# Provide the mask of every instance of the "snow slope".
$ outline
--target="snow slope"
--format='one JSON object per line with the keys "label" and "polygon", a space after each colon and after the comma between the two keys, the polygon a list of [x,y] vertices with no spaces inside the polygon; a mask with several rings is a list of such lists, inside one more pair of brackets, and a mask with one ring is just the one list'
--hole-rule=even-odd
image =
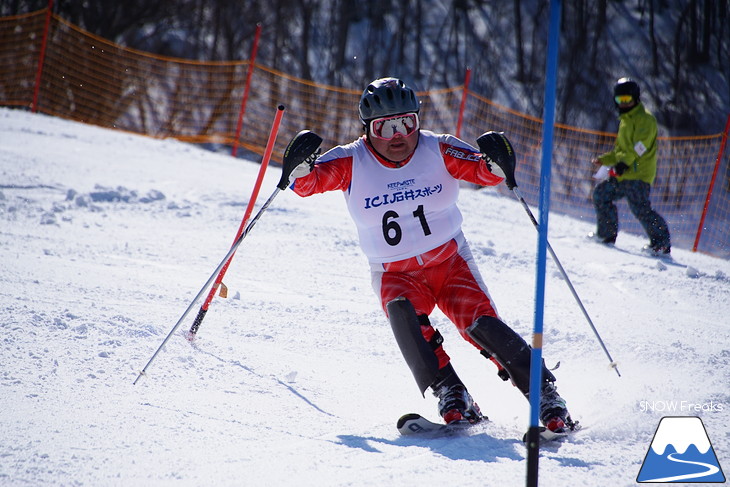
{"label": "snow slope", "polygon": [[[134,379],[225,255],[235,235],[260,166],[177,142],[155,140],[15,110],[0,109],[0,411],[0,486],[214,485],[219,486],[502,486],[525,485],[525,449],[520,440],[529,423],[529,405],[456,331],[439,311],[431,317],[444,336],[455,366],[491,422],[453,439],[399,438],[394,421],[405,412],[420,412],[436,420],[436,399],[420,396],[371,289],[368,269],[340,193],[304,198],[282,191],[243,243],[226,275],[229,299],[215,298],[193,345],[182,337],[200,306],[199,302],[138,384]],[[544,353],[550,367],[559,362],[558,387],[584,430],[566,442],[545,447],[540,460],[541,486],[632,486],[662,415],[698,415],[702,418],[721,465],[730,470],[730,262],[674,248],[675,266],[638,254],[644,239],[622,234],[616,250],[593,244],[583,237],[594,225],[552,214],[549,239],[623,375],[617,378],[553,262],[548,263]],[[464,230],[502,317],[528,340],[533,324],[537,234],[519,203],[488,189],[461,191],[460,202],[465,218]],[[264,181],[257,207],[272,193],[281,173],[272,165]]]}

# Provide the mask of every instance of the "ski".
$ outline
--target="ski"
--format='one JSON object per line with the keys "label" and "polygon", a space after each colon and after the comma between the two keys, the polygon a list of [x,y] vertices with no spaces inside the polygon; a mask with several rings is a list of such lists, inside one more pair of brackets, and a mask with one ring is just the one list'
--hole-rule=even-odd
{"label": "ski", "polygon": [[612,248],[617,251],[636,256],[642,257],[654,261],[658,264],[660,263],[681,268],[687,268],[687,265],[676,261],[671,254],[656,254],[641,248],[639,251],[634,251],[612,245]]}
{"label": "ski", "polygon": [[432,437],[452,435],[460,431],[463,431],[482,422],[488,420],[485,418],[475,423],[464,420],[456,421],[448,424],[436,423],[416,413],[411,413],[401,416],[398,420],[396,426],[400,434],[404,436],[411,436],[416,435]]}
{"label": "ski", "polygon": [[[481,421],[475,423],[471,423],[466,420],[457,421],[449,424],[437,423],[430,420],[416,413],[411,413],[401,416],[397,422],[396,426],[399,432],[403,436],[419,436],[432,438],[436,437],[451,436],[469,429],[488,420],[485,416]],[[581,427],[579,422],[572,423],[572,428],[561,432],[554,432],[544,427],[540,427],[540,442],[552,442],[561,440],[577,432]],[[523,443],[527,441],[527,432],[522,438]]]}
{"label": "ski", "polygon": [[[581,429],[581,426],[579,422],[575,422],[571,424],[570,428],[559,432],[552,431],[543,426],[539,427],[539,434],[541,443],[544,442],[549,442],[558,441],[573,435],[575,433]],[[528,433],[524,433],[522,440],[524,444],[527,442]]]}
{"label": "ski", "polygon": [[594,232],[589,232],[586,237],[588,239],[607,248],[609,248],[627,254],[652,259],[658,262],[682,268],[687,268],[688,266],[676,261],[671,254],[655,253],[648,250],[646,246],[639,250],[635,251],[617,246],[616,244],[612,242],[606,243],[602,242],[595,236]]}

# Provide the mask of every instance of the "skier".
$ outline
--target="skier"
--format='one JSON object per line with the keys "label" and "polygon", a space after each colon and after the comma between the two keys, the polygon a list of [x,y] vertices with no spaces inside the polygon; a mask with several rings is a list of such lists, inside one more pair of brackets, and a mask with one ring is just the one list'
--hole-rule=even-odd
{"label": "skier", "polygon": [[[505,179],[497,161],[512,147],[501,133],[484,154],[454,136],[420,129],[420,104],[414,91],[397,78],[381,78],[370,83],[361,96],[358,111],[365,135],[348,144],[335,147],[318,157],[316,153],[292,170],[293,190],[301,197],[334,190],[343,190],[349,211],[357,227],[361,248],[370,261],[373,286],[393,329],[396,339],[422,394],[429,388],[438,399],[439,414],[447,424],[456,421],[479,422],[483,417],[479,408],[456,373],[442,344],[443,338],[429,321],[429,315],[437,305],[456,326],[462,336],[496,364],[502,380],[510,380],[527,398],[529,390],[530,348],[522,337],[501,321],[461,230],[462,216],[456,204],[460,180],[483,186],[495,186]],[[539,418],[548,429],[561,432],[573,426],[565,402],[556,391],[554,375],[543,365],[542,399]]]}
{"label": "skier", "polygon": [[655,180],[657,169],[657,123],[655,118],[640,101],[640,89],[638,84],[630,78],[620,78],[614,86],[614,102],[619,114],[619,126],[617,136],[613,150],[594,158],[592,162],[596,167],[610,166],[609,177],[594,187],[593,200],[597,218],[597,231],[588,235],[604,244],[611,245],[615,243],[618,231],[618,211],[614,201],[626,197],[630,209],[650,238],[650,243],[644,247],[645,252],[658,256],[670,254],[671,248],[669,229],[663,217],[652,208],[649,198],[651,187]]}

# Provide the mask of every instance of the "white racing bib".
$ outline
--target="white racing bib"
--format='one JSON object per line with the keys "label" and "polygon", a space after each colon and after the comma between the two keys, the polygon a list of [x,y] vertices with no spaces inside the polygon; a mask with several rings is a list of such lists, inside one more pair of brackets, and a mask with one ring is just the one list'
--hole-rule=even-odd
{"label": "white racing bib", "polygon": [[416,152],[408,163],[402,168],[388,168],[379,163],[363,143],[354,145],[351,187],[345,194],[349,211],[358,229],[361,247],[371,263],[381,263],[398,261],[419,255],[445,243],[459,233],[463,218],[456,204],[459,187],[459,182],[449,174],[440,153],[438,136],[422,132]]}

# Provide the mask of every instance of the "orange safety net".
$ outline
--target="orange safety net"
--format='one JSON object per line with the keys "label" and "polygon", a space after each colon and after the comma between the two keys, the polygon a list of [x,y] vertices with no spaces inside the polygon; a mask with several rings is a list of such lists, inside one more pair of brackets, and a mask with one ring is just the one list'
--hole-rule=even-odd
{"label": "orange safety net", "polygon": [[46,14],[42,11],[31,14],[0,18],[0,103],[7,106],[15,106],[30,107],[32,100],[41,44],[41,37],[43,32]]}
{"label": "orange safety net", "polygon": [[[313,130],[324,138],[323,149],[353,140],[363,134],[356,107],[362,90],[344,89],[303,80],[249,61],[201,62],[160,56],[118,46],[52,15],[36,110],[55,116],[156,137],[171,137],[194,143],[238,145],[254,153],[263,154],[277,106],[283,104],[286,108],[273,158],[277,161],[290,138],[304,127]],[[724,134],[698,137],[660,137],[658,143],[659,172],[651,193],[653,206],[668,222],[674,247],[693,248]],[[611,149],[616,135],[555,124],[551,182],[551,210],[593,223],[595,219],[591,196],[594,185],[591,157]],[[537,205],[540,181],[542,121],[493,102],[468,91],[461,133],[462,138],[473,143],[480,134],[488,130],[504,131],[512,142],[518,156],[517,180],[524,198],[532,205]],[[26,15],[0,18],[0,101],[1,105],[31,108],[47,10]],[[728,166],[730,147],[722,157],[698,248],[709,254],[730,258],[730,191]],[[422,127],[449,134],[455,132],[464,86],[420,92]],[[619,201],[621,231],[643,235],[643,230],[624,201]],[[235,139],[247,73],[252,66],[253,70],[240,139]]]}
{"label": "orange safety net", "polygon": [[[724,134],[706,136],[658,138],[658,174],[651,191],[651,205],[668,221],[673,245],[683,248],[692,248]],[[595,214],[592,202],[592,190],[597,182],[593,178],[596,169],[590,162],[592,158],[612,149],[617,134],[586,130],[556,123],[554,132],[551,181],[550,210],[595,223]],[[465,140],[474,140],[485,128],[505,132],[513,143],[518,159],[516,179],[525,198],[531,205],[537,205],[539,193],[541,157],[542,121],[501,106],[475,94],[470,94],[465,115],[463,135]],[[730,158],[726,148],[714,189],[699,249],[715,255],[730,257],[730,192],[728,162]],[[625,199],[618,203],[620,230],[640,235],[645,235],[642,227],[629,210]]]}

